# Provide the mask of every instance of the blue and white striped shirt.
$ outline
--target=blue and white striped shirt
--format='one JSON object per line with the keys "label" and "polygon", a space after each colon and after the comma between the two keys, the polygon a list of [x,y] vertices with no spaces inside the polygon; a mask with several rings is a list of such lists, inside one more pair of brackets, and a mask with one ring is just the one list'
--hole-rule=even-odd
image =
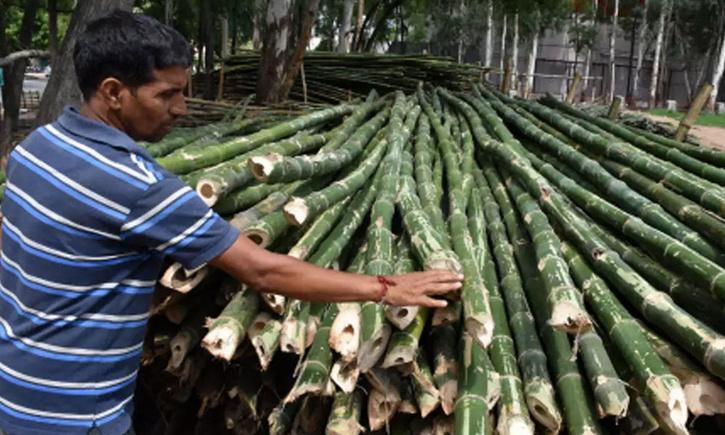
{"label": "blue and white striped shirt", "polygon": [[0,428],[13,435],[85,434],[95,427],[103,434],[122,434],[130,428],[135,381],[154,287],[164,257],[169,256],[191,270],[222,254],[237,238],[239,232],[209,209],[186,184],[162,168],[123,132],[85,117],[68,107],[57,122],[35,130],[11,153],[7,169],[7,185],[3,202],[2,251],[0,262]]}

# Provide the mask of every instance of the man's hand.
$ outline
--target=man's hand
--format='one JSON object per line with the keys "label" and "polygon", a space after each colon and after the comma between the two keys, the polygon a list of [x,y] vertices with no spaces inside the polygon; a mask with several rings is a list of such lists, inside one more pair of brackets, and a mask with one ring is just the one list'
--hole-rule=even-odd
{"label": "man's hand", "polygon": [[432,296],[447,294],[460,289],[462,285],[463,275],[459,275],[446,271],[430,271],[426,272],[415,272],[391,277],[387,280],[395,284],[388,284],[387,293],[383,299],[385,303],[399,306],[416,305],[434,308],[441,308],[447,306],[447,301],[443,299],[437,299]]}

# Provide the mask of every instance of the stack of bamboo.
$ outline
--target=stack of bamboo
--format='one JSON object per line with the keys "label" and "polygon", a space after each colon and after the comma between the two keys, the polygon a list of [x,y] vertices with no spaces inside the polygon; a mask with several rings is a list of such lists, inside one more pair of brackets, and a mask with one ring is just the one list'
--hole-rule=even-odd
{"label": "stack of bamboo", "polygon": [[573,434],[687,432],[687,424],[714,425],[725,410],[725,153],[636,132],[547,98],[538,103],[509,99],[481,86],[464,93],[441,89],[369,97],[364,103],[339,105],[271,125],[250,134],[199,146],[191,143],[159,158],[160,163],[195,187],[200,196],[258,244],[318,265],[377,275],[438,268],[466,274],[459,300],[451,300],[447,308],[390,307],[375,303],[324,304],[285,299],[273,294],[260,294],[209,268],[189,272],[174,264],[165,271],[145,346],[138,401],[153,400],[154,406],[138,406],[141,419],[150,408],[161,412],[167,433],[183,433],[196,426],[196,433],[305,433],[354,434],[363,431],[446,434],[566,432]]}
{"label": "stack of bamboo", "polygon": [[[289,97],[291,100],[321,103],[336,103],[364,96],[373,89],[383,93],[399,90],[414,92],[419,81],[433,82],[454,90],[469,88],[470,81],[479,81],[485,69],[476,65],[455,63],[454,59],[421,55],[344,54],[329,52],[310,52],[305,55],[302,75],[298,75]],[[259,52],[246,51],[234,55],[225,60],[223,68],[214,72],[214,89],[216,93],[221,88],[221,98],[232,101],[237,101],[255,92],[260,58]],[[200,90],[205,87],[205,78],[200,74],[195,80],[195,89]]]}

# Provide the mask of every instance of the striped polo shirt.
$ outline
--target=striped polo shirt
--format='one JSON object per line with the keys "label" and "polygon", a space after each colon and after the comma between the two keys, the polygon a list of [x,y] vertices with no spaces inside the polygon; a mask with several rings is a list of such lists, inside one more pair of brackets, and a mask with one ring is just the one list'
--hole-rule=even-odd
{"label": "striped polo shirt", "polygon": [[12,151],[7,168],[7,185],[3,202],[2,246],[0,277],[0,428],[11,435],[88,434],[121,434],[130,429],[135,382],[153,292],[163,259],[168,256],[191,270],[222,254],[237,238],[239,232],[213,212],[180,179],[164,170],[126,134],[105,124],[84,117],[76,110],[68,107],[56,122],[37,129]]}

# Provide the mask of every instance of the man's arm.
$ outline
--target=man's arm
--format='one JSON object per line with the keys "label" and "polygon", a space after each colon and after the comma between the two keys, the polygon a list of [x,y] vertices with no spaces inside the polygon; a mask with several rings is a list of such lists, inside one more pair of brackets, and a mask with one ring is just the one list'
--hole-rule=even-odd
{"label": "man's arm", "polygon": [[[273,253],[257,245],[244,236],[239,236],[229,249],[214,259],[209,264],[219,268],[258,291],[271,292],[298,299],[332,302],[371,301],[379,301],[383,293],[383,286],[376,277],[336,271],[319,267],[296,259],[289,256]],[[396,284],[389,286],[383,302],[393,305],[419,305],[431,307],[446,307],[446,300],[432,298],[432,297],[460,289],[463,277],[449,272],[441,271],[430,271],[387,277]]]}

